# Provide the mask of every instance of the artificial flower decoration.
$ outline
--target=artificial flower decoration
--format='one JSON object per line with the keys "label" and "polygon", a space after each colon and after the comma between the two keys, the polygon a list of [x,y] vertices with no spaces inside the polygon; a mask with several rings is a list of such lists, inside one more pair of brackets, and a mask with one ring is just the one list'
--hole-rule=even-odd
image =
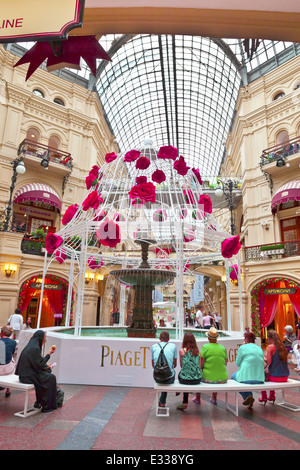
{"label": "artificial flower decoration", "polygon": [[92,72],[94,76],[96,76],[97,68],[97,63],[96,59],[103,59],[108,61],[112,60],[99,43],[96,36],[71,36],[67,40],[55,41],[58,47],[54,48],[52,43],[44,41],[38,42],[30,49],[25,54],[14,66],[14,67],[30,62],[26,77],[26,81],[44,61],[48,60],[46,66],[49,72],[65,67],[80,69],[81,56]]}
{"label": "artificial flower decoration", "polygon": [[[232,281],[237,282],[238,280],[238,265],[234,264],[236,265],[233,265],[230,269],[230,276],[229,276]],[[242,272],[241,268],[240,270],[240,274]]]}
{"label": "artificial flower decoration", "polygon": [[147,157],[141,157],[137,160],[136,164],[136,168],[141,170],[145,170],[146,169],[149,167],[151,162],[150,161]]}
{"label": "artificial flower decoration", "polygon": [[126,220],[123,214],[117,213],[113,215],[115,216],[114,217],[113,220],[116,221],[124,221]]}
{"label": "artificial flower decoration", "polygon": [[184,264],[183,269],[184,272],[188,271],[188,270],[190,266],[190,262],[188,261]]}
{"label": "artificial flower decoration", "polygon": [[196,220],[203,220],[205,216],[204,211],[197,209],[198,210],[193,210],[192,215],[192,217]]}
{"label": "artificial flower decoration", "polygon": [[186,218],[188,211],[186,209],[182,208],[182,210],[181,208],[179,212],[180,214],[180,218],[182,219]]}
{"label": "artificial flower decoration", "polygon": [[45,247],[48,253],[51,254],[63,243],[63,239],[62,237],[57,235],[54,233],[51,232],[47,234],[45,240]]}
{"label": "artificial flower decoration", "polygon": [[114,152],[110,152],[112,153],[109,153],[105,155],[105,159],[106,163],[109,163],[113,161],[117,158],[117,156]]}
{"label": "artificial flower decoration", "polygon": [[89,194],[88,195],[84,201],[83,200],[82,207],[83,211],[86,211],[90,209],[90,208],[97,209],[99,206],[101,201],[102,203],[103,201],[103,199],[99,196],[101,196],[96,189]]}
{"label": "artificial flower decoration", "polygon": [[128,152],[127,152],[124,157],[124,162],[131,162],[137,160],[140,156],[141,152],[136,150],[132,150]]}
{"label": "artificial flower decoration", "polygon": [[156,222],[161,222],[167,220],[167,214],[166,210],[162,209],[157,209],[153,214],[153,220]]}
{"label": "artificial flower decoration", "polygon": [[193,168],[192,167],[192,172],[193,172],[200,185],[204,184],[203,183],[200,173],[199,169]]}
{"label": "artificial flower decoration", "polygon": [[166,180],[166,176],[164,172],[164,171],[158,169],[154,171],[152,175],[152,181],[157,183],[160,184]]}
{"label": "artificial flower decoration", "polygon": [[195,202],[195,198],[193,192],[190,190],[185,190],[183,191],[185,200],[187,204],[194,204]]}
{"label": "artificial flower decoration", "polygon": [[144,205],[145,201],[138,198],[134,198],[133,200],[132,198],[132,205],[136,208],[140,208]]}
{"label": "artificial flower decoration", "polygon": [[147,177],[145,176],[139,176],[137,177],[136,178],[136,184],[142,184],[147,183]]}
{"label": "artificial flower decoration", "polygon": [[[99,167],[96,165],[94,165],[90,171],[88,176],[86,178],[86,187],[88,191],[92,186],[96,186],[98,182],[99,174]],[[103,175],[101,175],[100,180],[102,176]]]}
{"label": "artificial flower decoration", "polygon": [[100,221],[104,219],[107,215],[107,211],[101,210],[97,212],[93,218],[93,221]]}
{"label": "artificial flower decoration", "polygon": [[230,258],[238,253],[241,247],[240,239],[239,235],[237,235],[223,240],[221,244],[221,253],[224,258]]}
{"label": "artificial flower decoration", "polygon": [[78,209],[78,204],[74,204],[74,205],[69,206],[66,211],[62,219],[62,224],[65,225],[71,221],[76,213]]}
{"label": "artificial flower decoration", "polygon": [[161,146],[157,155],[157,158],[168,159],[176,160],[176,159],[178,155],[178,149],[170,145],[166,146]]}
{"label": "artificial flower decoration", "polygon": [[201,210],[202,208],[204,212],[207,213],[211,214],[212,212],[212,203],[211,198],[207,195],[201,194],[199,199],[198,202],[199,206],[201,206]]}
{"label": "artificial flower decoration", "polygon": [[88,259],[88,264],[89,268],[94,270],[103,265],[103,261],[101,258],[100,260],[98,259],[94,256],[90,256]]}
{"label": "artificial flower decoration", "polygon": [[60,264],[61,264],[66,260],[67,256],[65,252],[61,250],[57,250],[56,255],[56,259],[59,263]]}
{"label": "artificial flower decoration", "polygon": [[174,162],[174,168],[181,176],[185,176],[190,168],[191,167],[188,167],[185,161],[183,156],[180,156],[179,159]]}
{"label": "artificial flower decoration", "polygon": [[188,229],[188,231],[183,234],[183,241],[186,243],[193,241],[195,237],[194,234],[194,230],[192,229]]}
{"label": "artificial flower decoration", "polygon": [[107,246],[111,248],[114,248],[121,240],[121,235],[119,225],[114,222],[114,221],[107,219],[100,225],[96,232],[96,235],[99,241],[102,245]]}
{"label": "artificial flower decoration", "polygon": [[131,199],[139,199],[145,202],[155,202],[156,196],[155,190],[155,186],[151,182],[147,182],[149,183],[138,184],[132,187],[132,188],[128,194]]}

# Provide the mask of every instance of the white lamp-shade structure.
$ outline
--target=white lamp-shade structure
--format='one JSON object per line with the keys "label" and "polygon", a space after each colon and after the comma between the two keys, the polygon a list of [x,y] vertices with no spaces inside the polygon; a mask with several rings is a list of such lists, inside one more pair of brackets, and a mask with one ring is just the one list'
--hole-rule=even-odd
{"label": "white lamp-shade structure", "polygon": [[215,195],[218,199],[219,198],[223,196],[223,190],[221,188],[217,188],[215,191]]}
{"label": "white lamp-shade structure", "polygon": [[16,168],[16,172],[19,174],[24,174],[26,171],[26,169],[23,161],[20,161],[17,166]]}

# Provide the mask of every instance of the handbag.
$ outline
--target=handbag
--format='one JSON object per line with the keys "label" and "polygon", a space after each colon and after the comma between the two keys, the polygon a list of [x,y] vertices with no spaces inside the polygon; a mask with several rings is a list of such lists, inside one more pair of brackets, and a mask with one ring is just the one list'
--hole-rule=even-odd
{"label": "handbag", "polygon": [[265,382],[271,381],[270,380],[270,376],[272,371],[277,367],[279,363],[279,360],[276,365],[271,369],[271,371],[267,370],[269,369],[267,367],[264,372],[265,374]]}

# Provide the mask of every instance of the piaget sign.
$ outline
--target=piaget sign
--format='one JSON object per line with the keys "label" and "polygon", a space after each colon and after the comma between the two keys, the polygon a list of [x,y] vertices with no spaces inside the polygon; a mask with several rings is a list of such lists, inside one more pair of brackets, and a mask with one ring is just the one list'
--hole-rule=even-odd
{"label": "piaget sign", "polygon": [[53,0],[49,1],[33,0],[1,0],[0,19],[0,42],[11,42],[30,41],[50,39],[61,39],[66,38],[69,31],[74,28],[82,26],[84,4],[84,0]]}

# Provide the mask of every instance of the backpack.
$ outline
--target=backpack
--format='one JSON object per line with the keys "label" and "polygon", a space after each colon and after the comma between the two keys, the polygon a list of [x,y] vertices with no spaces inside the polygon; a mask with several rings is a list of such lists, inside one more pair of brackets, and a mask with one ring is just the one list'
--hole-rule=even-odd
{"label": "backpack", "polygon": [[159,356],[156,363],[154,367],[153,377],[156,383],[163,383],[165,382],[172,377],[173,377],[173,373],[168,363],[164,353],[164,349],[168,343],[166,343],[163,349],[159,343],[159,346],[161,349]]}

